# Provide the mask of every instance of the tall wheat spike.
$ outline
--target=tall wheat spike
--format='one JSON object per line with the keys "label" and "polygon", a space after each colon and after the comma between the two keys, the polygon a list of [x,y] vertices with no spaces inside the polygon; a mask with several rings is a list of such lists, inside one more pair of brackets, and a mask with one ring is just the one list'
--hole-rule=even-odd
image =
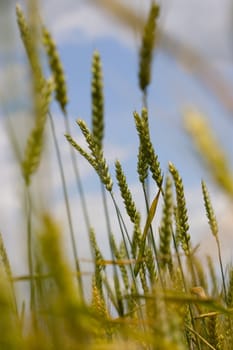
{"label": "tall wheat spike", "polygon": [[70,135],[66,135],[67,140],[68,140],[74,148],[92,164],[95,168],[95,169],[98,174],[101,181],[104,185],[107,190],[107,191],[111,192],[112,191],[113,183],[106,160],[104,157],[103,152],[98,146],[92,134],[83,120],[78,120],[77,122],[86,140],[91,153],[89,155],[79,146],[77,144],[72,138]]}
{"label": "tall wheat spike", "polygon": [[148,169],[149,167],[146,155],[146,152],[141,142],[140,140],[140,142],[138,152],[138,153],[137,172],[139,176],[139,179],[142,184],[144,184],[146,179],[147,179],[148,175]]}
{"label": "tall wheat spike", "polygon": [[56,44],[53,39],[48,29],[44,26],[43,25],[42,31],[43,39],[43,43],[46,49],[48,58],[49,60],[49,65],[54,77],[55,85],[55,97],[59,104],[63,112],[66,114],[66,107],[68,102],[67,89],[66,80],[64,71],[62,63],[59,56]]}
{"label": "tall wheat spike", "polygon": [[139,74],[138,72],[139,80],[139,85],[142,91],[145,93],[147,88],[150,83],[151,77],[151,68],[153,57],[153,52],[155,43],[157,20],[160,10],[158,5],[153,1],[150,10],[147,21],[144,28],[143,32],[142,41],[140,49],[139,60]]}
{"label": "tall wheat spike", "polygon": [[214,237],[217,237],[218,235],[218,226],[216,217],[210,199],[207,187],[204,181],[202,180],[201,184],[202,186],[202,191],[204,200],[205,210],[206,208],[206,213],[208,220],[209,225],[211,229],[211,231]]}
{"label": "tall wheat spike", "polygon": [[33,107],[34,113],[34,127],[29,135],[25,151],[24,158],[22,161],[22,171],[26,184],[29,185],[31,179],[31,175],[36,172],[40,163],[41,155],[43,148],[43,144],[44,132],[47,115],[52,93],[55,87],[53,79],[46,80],[43,75],[39,57],[37,43],[31,35],[30,28],[22,11],[18,4],[16,8],[17,21],[21,36],[30,65],[33,89],[33,99],[34,103]]}
{"label": "tall wheat spike", "polygon": [[141,219],[140,214],[138,214],[135,220],[133,232],[132,244],[131,249],[131,253],[134,259],[135,258],[136,258],[137,253],[140,246],[141,245],[142,233],[140,225],[141,223]]}
{"label": "tall wheat spike", "polygon": [[104,108],[103,85],[103,81],[102,70],[101,59],[98,51],[93,52],[92,65],[92,84],[91,88],[92,102],[92,133],[95,141],[97,145],[101,150],[102,147],[103,140],[104,134]]}
{"label": "tall wheat spike", "polygon": [[17,22],[21,37],[28,59],[30,64],[33,82],[34,84],[40,82],[40,78],[36,83],[36,81],[33,76],[34,75],[38,77],[42,77],[42,71],[38,54],[38,45],[37,38],[33,38],[31,35],[31,29],[29,25],[19,4],[16,5],[16,10]]}
{"label": "tall wheat spike", "polygon": [[165,184],[164,197],[163,214],[162,219],[159,230],[160,237],[159,254],[159,258],[161,267],[165,267],[167,265],[171,265],[172,261],[171,260],[171,251],[170,244],[172,236],[172,225],[173,207],[172,184],[170,177],[167,177]]}
{"label": "tall wheat spike", "polygon": [[116,176],[118,183],[118,185],[120,189],[121,195],[123,199],[127,213],[132,223],[134,223],[137,215],[137,211],[136,206],[132,198],[132,195],[129,189],[127,182],[126,177],[124,173],[121,165],[119,161],[116,161],[115,164]]}
{"label": "tall wheat spike", "polygon": [[178,240],[181,244],[185,254],[189,255],[190,253],[190,236],[188,232],[189,228],[188,219],[185,196],[184,197],[184,192],[183,183],[178,171],[172,163],[169,163],[169,170],[173,178],[176,190],[177,209],[178,231]]}
{"label": "tall wheat spike", "polygon": [[206,209],[206,213],[209,223],[210,228],[212,233],[215,238],[218,250],[218,255],[221,272],[223,286],[223,290],[225,299],[225,303],[227,300],[227,292],[225,278],[223,268],[223,267],[220,244],[218,233],[218,226],[217,222],[213,208],[207,187],[204,181],[202,179],[202,190],[205,208]]}
{"label": "tall wheat spike", "polygon": [[188,268],[190,269],[192,280],[192,284],[196,286],[196,273],[194,268],[191,250],[191,241],[189,231],[188,215],[187,210],[186,201],[185,197],[184,192],[183,182],[178,171],[174,165],[169,161],[169,170],[172,176],[175,185],[176,195],[176,217],[177,243],[180,243],[184,252],[187,257],[188,264]]}
{"label": "tall wheat spike", "polygon": [[139,136],[140,144],[143,149],[143,151],[141,150],[143,156],[146,160],[150,168],[150,170],[152,174],[152,176],[156,183],[159,188],[161,189],[163,179],[162,172],[158,158],[158,157],[155,152],[150,137],[148,120],[148,116],[147,109],[144,108],[142,109],[141,118],[137,112],[134,112],[134,116],[136,128]]}
{"label": "tall wheat spike", "polygon": [[154,256],[152,251],[150,247],[147,247],[146,249],[145,256],[146,254],[145,262],[149,276],[150,284],[152,290],[157,279],[157,273],[156,269]]}
{"label": "tall wheat spike", "polygon": [[44,141],[44,133],[46,121],[53,90],[54,90],[54,86],[53,79],[49,79],[51,80],[44,81],[44,84],[38,99],[40,99],[40,112],[38,109],[38,114],[35,120],[35,125],[29,135],[26,146],[24,154],[24,158],[21,163],[23,176],[27,185],[29,185],[31,180],[31,176],[36,172],[40,164],[41,157],[43,149]]}

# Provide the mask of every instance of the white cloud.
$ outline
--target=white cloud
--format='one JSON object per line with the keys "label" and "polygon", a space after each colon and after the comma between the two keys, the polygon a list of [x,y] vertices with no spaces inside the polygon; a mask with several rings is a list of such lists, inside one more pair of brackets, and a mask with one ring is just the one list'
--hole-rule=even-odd
{"label": "white cloud", "polygon": [[232,45],[231,40],[233,28],[232,27],[233,20],[232,16],[233,10],[231,0],[168,0],[166,8],[166,13],[164,16],[164,30],[190,46],[206,54],[211,58],[227,58],[231,57]]}
{"label": "white cloud", "polygon": [[[55,22],[53,26],[54,30],[60,38],[67,40],[79,40],[79,36],[77,32],[72,35],[72,31],[79,28],[80,34],[84,36],[83,40],[88,39],[94,39],[99,37],[108,36],[113,36],[115,31],[108,32],[106,35],[106,27],[111,25],[107,20],[104,20],[103,16],[100,11],[93,8],[83,7],[78,11],[73,13],[69,13],[61,18],[60,22]],[[66,37],[62,37],[63,34]],[[71,37],[68,36],[71,34]]]}
{"label": "white cloud", "polygon": [[46,2],[44,6],[44,16],[54,35],[59,44],[84,42],[88,40],[92,42],[93,40],[101,38],[113,38],[120,41],[128,46],[131,46],[133,41],[133,37],[132,33],[126,32],[123,27],[122,29],[115,20],[95,6],[91,6],[89,2],[84,3],[68,1],[69,2],[59,1],[60,7],[56,2],[56,15],[50,16],[54,9],[53,5],[54,1],[50,2]]}
{"label": "white cloud", "polygon": [[[228,59],[232,57],[232,44],[231,40],[233,28],[233,6],[231,0],[163,0],[161,3],[161,18],[160,23],[163,30],[175,38],[205,54],[210,58],[223,59]],[[42,17],[51,29],[59,45],[70,42],[76,43],[83,39],[92,41],[98,38],[112,38],[130,47],[135,47],[135,35],[134,30],[129,31],[124,28],[108,14],[95,5],[95,1],[69,0],[54,0],[46,1],[41,1],[42,13]],[[15,11],[14,6],[16,1],[12,1],[8,6],[1,5],[2,32],[5,34],[0,39],[5,48],[14,43],[12,40],[14,38],[12,29],[16,30],[15,19]],[[150,5],[150,0],[132,0],[122,1],[123,4],[127,4],[134,10],[136,14],[144,15]],[[6,41],[6,34],[11,36]],[[24,1],[18,1],[23,5]]]}
{"label": "white cloud", "polygon": [[[207,55],[211,58],[223,59],[231,57],[232,43],[231,45],[232,21],[231,11],[233,13],[231,0],[167,0],[162,3],[161,19],[160,22],[162,29],[173,37]],[[94,40],[97,38],[114,38],[129,46],[135,47],[135,36],[133,30],[131,33],[123,28],[108,15],[99,9],[88,1],[83,2],[65,1],[59,0],[54,7],[54,1],[45,3],[44,10],[47,22],[51,27],[57,40],[61,42],[79,41],[81,35],[84,41],[85,39]],[[127,2],[135,11],[135,13],[144,14],[151,1],[144,1],[144,2],[128,0]]]}

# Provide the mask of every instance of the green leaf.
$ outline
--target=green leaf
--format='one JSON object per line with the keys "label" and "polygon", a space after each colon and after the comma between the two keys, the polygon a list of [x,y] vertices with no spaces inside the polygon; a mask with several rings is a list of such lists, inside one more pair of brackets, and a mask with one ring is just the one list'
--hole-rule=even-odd
{"label": "green leaf", "polygon": [[159,198],[161,190],[160,188],[152,203],[149,211],[145,226],[143,232],[141,243],[139,251],[137,260],[134,269],[134,273],[136,277],[138,273],[142,262],[143,254],[144,256],[145,245],[147,234],[148,232],[155,215]]}

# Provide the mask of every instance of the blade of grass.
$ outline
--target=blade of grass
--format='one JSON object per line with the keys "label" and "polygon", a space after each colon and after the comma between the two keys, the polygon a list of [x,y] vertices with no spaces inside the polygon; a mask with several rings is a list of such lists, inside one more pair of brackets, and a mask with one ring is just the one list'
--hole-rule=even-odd
{"label": "blade of grass", "polygon": [[137,261],[134,268],[134,273],[136,277],[138,273],[141,266],[141,261],[143,258],[144,253],[145,249],[146,240],[148,232],[155,215],[161,190],[159,188],[159,190],[154,199],[152,202],[147,218],[146,223],[144,228],[143,233],[141,244],[138,255]]}

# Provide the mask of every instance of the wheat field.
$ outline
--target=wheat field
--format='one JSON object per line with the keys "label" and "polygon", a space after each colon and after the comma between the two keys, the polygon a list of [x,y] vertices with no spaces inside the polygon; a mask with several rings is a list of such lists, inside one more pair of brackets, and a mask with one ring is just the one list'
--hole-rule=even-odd
{"label": "wheat field", "polygon": [[[199,256],[199,246],[194,245],[190,231],[190,220],[182,174],[171,160],[163,170],[160,159],[160,150],[155,148],[150,130],[151,115],[148,97],[152,76],[151,69],[160,36],[158,22],[161,7],[153,0],[145,21],[139,21],[140,45],[138,56],[138,87],[141,96],[142,108],[131,115],[138,141],[136,152],[137,162],[135,171],[142,198],[137,202],[127,180],[127,171],[116,156],[113,172],[108,163],[104,141],[106,129],[103,65],[98,48],[92,52],[91,74],[91,126],[82,118],[77,119],[75,127],[76,133],[72,135],[73,126],[67,107],[69,102],[65,71],[55,41],[43,20],[36,15],[37,7],[28,6],[27,16],[20,6],[16,6],[15,19],[27,59],[29,78],[30,123],[20,136],[23,147],[18,147],[15,136],[9,123],[8,133],[20,179],[21,190],[24,194],[22,202],[23,209],[24,245],[23,252],[28,273],[17,276],[12,269],[3,231],[0,236],[0,349],[91,349],[102,349],[221,350],[233,349],[233,268],[231,264],[225,265],[221,247],[221,236],[208,183],[200,178],[202,210],[209,227],[209,237],[215,242],[216,256]],[[225,152],[204,115],[194,110],[185,111],[184,125],[189,136],[214,182],[232,204],[233,195],[233,174]],[[85,238],[89,244],[88,270],[84,270],[77,237],[72,214],[74,210],[66,176],[65,162],[56,128],[56,121],[52,109],[54,103],[59,108],[64,120],[63,137],[67,144],[71,170],[74,176],[85,226]],[[61,185],[63,212],[66,217],[66,226],[54,217],[53,213],[38,205],[36,200],[41,196],[38,178],[50,184],[49,165],[45,156],[48,138],[48,127]],[[93,212],[90,207],[87,194],[80,175],[80,161],[88,165],[98,180],[104,214],[102,219],[105,223],[105,239],[108,250],[106,257],[96,233],[98,224],[92,221]],[[135,19],[127,8],[114,2],[96,1],[101,6],[106,6],[108,11],[114,11],[122,19],[134,23]],[[86,144],[80,143],[77,135],[81,135]],[[19,292],[19,285],[24,286],[23,296]],[[115,234],[116,227],[121,239]],[[50,200],[45,196],[44,203]]]}

